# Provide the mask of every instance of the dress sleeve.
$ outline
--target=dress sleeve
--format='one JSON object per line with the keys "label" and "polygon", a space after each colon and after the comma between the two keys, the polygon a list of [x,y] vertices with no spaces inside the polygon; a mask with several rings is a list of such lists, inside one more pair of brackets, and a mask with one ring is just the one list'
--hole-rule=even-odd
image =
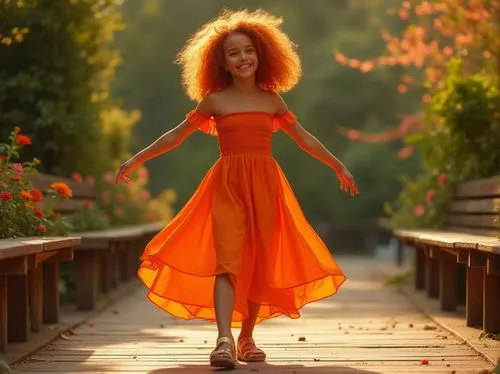
{"label": "dress sleeve", "polygon": [[273,121],[273,132],[279,131],[279,130],[287,127],[296,123],[297,118],[296,118],[295,114],[288,110],[280,114],[274,116]]}
{"label": "dress sleeve", "polygon": [[201,131],[209,135],[214,136],[218,136],[216,127],[216,123],[213,117],[208,116],[200,112],[200,111],[196,109],[189,112],[186,116],[186,118],[190,124],[191,124]]}

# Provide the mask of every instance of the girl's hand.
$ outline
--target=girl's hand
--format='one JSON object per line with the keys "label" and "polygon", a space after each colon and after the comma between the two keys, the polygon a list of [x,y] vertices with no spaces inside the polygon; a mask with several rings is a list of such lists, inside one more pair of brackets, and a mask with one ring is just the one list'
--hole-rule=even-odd
{"label": "girl's hand", "polygon": [[116,176],[116,184],[119,184],[120,181],[124,181],[126,184],[130,183],[130,178],[128,178],[128,175],[139,166],[139,164],[136,159],[133,156],[132,158],[123,163],[120,167]]}
{"label": "girl's hand", "polygon": [[357,184],[354,179],[354,178],[350,172],[344,167],[344,168],[337,172],[336,173],[337,177],[339,180],[341,189],[346,192],[350,192],[351,196],[355,196],[359,194],[359,192]]}

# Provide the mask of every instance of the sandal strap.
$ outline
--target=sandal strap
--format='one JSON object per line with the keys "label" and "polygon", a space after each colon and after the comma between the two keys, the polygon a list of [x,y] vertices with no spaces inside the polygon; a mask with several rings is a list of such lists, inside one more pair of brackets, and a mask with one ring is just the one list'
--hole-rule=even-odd
{"label": "sandal strap", "polygon": [[[257,347],[253,338],[251,337],[246,337],[242,338],[238,338],[238,351],[246,356],[248,353],[253,354],[257,353],[260,354],[264,353],[261,349]],[[248,349],[249,346],[252,346],[251,349]]]}

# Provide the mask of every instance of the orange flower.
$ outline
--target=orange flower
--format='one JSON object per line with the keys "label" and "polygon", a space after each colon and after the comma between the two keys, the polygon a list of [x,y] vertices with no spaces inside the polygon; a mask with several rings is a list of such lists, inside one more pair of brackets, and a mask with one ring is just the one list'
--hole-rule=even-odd
{"label": "orange flower", "polygon": [[37,202],[41,201],[43,199],[43,195],[39,190],[35,189],[32,189],[28,190],[24,190],[20,192],[21,196],[23,199],[32,201]]}
{"label": "orange flower", "polygon": [[30,200],[32,199],[31,194],[29,191],[25,190],[22,190],[20,194],[22,198],[26,200]]}
{"label": "orange flower", "polygon": [[31,139],[27,136],[22,134],[18,134],[16,140],[18,145],[28,145],[32,144]]}
{"label": "orange flower", "polygon": [[10,176],[10,180],[15,181],[20,181],[24,178],[22,176],[18,174],[15,174]]}
{"label": "orange flower", "polygon": [[56,191],[61,198],[67,199],[71,198],[73,196],[73,192],[67,184],[63,182],[55,182],[51,184],[50,183],[50,187]]}

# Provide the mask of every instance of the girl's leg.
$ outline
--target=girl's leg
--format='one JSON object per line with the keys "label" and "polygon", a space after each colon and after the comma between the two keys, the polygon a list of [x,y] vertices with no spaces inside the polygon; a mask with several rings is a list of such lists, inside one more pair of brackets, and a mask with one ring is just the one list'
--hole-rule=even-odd
{"label": "girl's leg", "polygon": [[234,304],[234,288],[230,279],[227,274],[216,276],[214,296],[215,311],[219,337],[232,337],[231,326],[231,321]]}
{"label": "girl's leg", "polygon": [[264,361],[266,357],[266,355],[261,349],[257,348],[253,339],[253,333],[257,318],[260,307],[260,305],[252,302],[248,299],[248,307],[249,315],[247,319],[243,321],[241,331],[238,340],[238,358],[243,361],[257,362]]}
{"label": "girl's leg", "polygon": [[240,335],[240,337],[251,337],[253,336],[253,332],[258,314],[260,307],[260,305],[252,302],[248,299],[248,310],[249,314],[247,319],[243,321],[241,330]]}
{"label": "girl's leg", "polygon": [[234,288],[228,275],[227,274],[216,276],[214,294],[214,300],[216,319],[218,330],[218,337],[216,347],[210,357],[210,362],[212,366],[219,367],[234,367],[236,362],[234,341],[231,330],[231,320],[234,304]]}

